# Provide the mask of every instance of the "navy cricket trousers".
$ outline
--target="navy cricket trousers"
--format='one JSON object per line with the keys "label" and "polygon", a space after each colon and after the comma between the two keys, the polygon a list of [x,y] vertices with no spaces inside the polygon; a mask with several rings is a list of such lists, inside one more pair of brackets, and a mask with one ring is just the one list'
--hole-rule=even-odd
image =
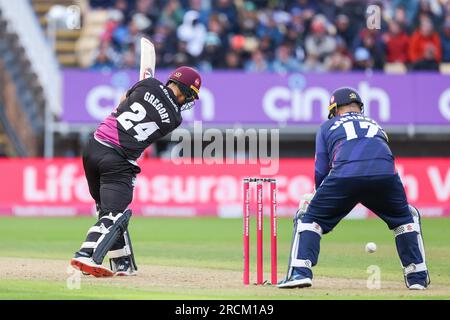
{"label": "navy cricket trousers", "polygon": [[376,214],[388,225],[389,229],[393,229],[401,225],[414,222],[409,209],[405,192],[401,181],[397,173],[393,175],[385,175],[361,177],[335,177],[331,175],[327,176],[317,190],[315,195],[310,204],[307,211],[302,219],[302,223],[308,223],[317,222],[322,228],[324,234],[330,232],[359,202]]}

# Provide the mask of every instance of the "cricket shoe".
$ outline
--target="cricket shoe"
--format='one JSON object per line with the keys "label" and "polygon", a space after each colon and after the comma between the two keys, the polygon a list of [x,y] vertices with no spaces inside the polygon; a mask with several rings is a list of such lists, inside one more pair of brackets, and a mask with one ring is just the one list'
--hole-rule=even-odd
{"label": "cricket shoe", "polygon": [[89,257],[73,257],[70,262],[71,266],[78,270],[79,270],[84,274],[89,274],[94,276],[95,277],[112,277],[114,274],[111,270],[106,267],[103,266],[96,263]]}
{"label": "cricket shoe", "polygon": [[133,267],[130,257],[119,257],[121,258],[116,258],[110,259],[110,264],[115,276],[133,276],[137,275],[137,272]]}
{"label": "cricket shoe", "polygon": [[293,288],[300,288],[311,287],[312,285],[312,279],[308,277],[306,277],[300,274],[294,274],[296,275],[292,275],[289,279],[286,279],[278,283],[277,287],[280,288],[284,289],[284,288],[288,289]]}
{"label": "cricket shoe", "polygon": [[410,290],[425,290],[426,288],[426,287],[420,284],[414,284],[410,286],[407,288]]}

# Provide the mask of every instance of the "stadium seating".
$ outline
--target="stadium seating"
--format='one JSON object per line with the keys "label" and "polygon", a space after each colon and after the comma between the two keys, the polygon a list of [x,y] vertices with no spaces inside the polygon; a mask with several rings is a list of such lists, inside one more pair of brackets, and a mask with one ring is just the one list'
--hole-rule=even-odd
{"label": "stadium seating", "polygon": [[36,75],[31,72],[30,64],[25,55],[24,50],[19,44],[17,35],[6,31],[7,22],[3,19],[0,12],[0,36],[4,41],[0,42],[0,71],[2,87],[0,89],[0,120],[1,126],[0,134],[1,138],[0,143],[8,156],[36,156],[39,152],[38,138],[43,129],[43,119],[44,101],[39,83],[36,79]]}
{"label": "stadium seating", "polygon": [[[55,51],[60,64],[67,67],[73,67],[78,65],[78,63],[75,50],[77,41],[81,34],[81,30],[76,29],[72,30],[65,29],[56,31],[56,36]],[[41,27],[46,31],[48,23],[47,15],[52,6],[56,4],[65,6],[76,5],[80,5],[80,1],[74,0],[63,0],[59,1],[51,0],[32,0],[32,5],[35,12],[38,17]]]}

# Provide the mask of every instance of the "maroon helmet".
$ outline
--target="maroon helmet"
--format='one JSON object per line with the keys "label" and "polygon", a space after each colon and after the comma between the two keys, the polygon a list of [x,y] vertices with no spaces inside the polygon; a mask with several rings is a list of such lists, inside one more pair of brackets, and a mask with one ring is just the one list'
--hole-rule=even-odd
{"label": "maroon helmet", "polygon": [[177,84],[180,89],[182,93],[186,98],[186,102],[181,110],[185,110],[189,109],[193,107],[193,103],[195,99],[199,99],[199,95],[201,84],[201,78],[198,72],[194,68],[183,66],[178,68],[169,76],[168,83],[173,82]]}

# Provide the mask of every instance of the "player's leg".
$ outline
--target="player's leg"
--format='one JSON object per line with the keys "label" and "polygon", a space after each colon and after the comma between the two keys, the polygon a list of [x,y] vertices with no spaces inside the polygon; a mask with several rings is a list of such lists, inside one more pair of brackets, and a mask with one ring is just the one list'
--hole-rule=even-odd
{"label": "player's leg", "polygon": [[[101,153],[101,157],[98,161],[98,165],[100,176],[100,197],[101,201],[99,213],[99,219],[95,225],[89,229],[86,239],[81,248],[76,254],[72,264],[86,272],[98,276],[112,276],[116,270],[111,271],[106,267],[103,274],[94,274],[88,271],[95,265],[94,273],[100,267],[107,252],[116,245],[117,249],[127,247],[123,238],[123,234],[127,230],[128,222],[131,216],[131,211],[126,210],[132,199],[133,189],[133,183],[139,168],[134,166],[124,159],[114,150],[97,143],[96,150],[91,153]],[[122,255],[113,259],[126,259],[130,254],[126,255]]]}
{"label": "player's leg", "polygon": [[365,196],[363,204],[375,213],[382,219],[394,233],[397,250],[404,270],[404,275],[406,286],[410,289],[423,289],[427,287],[430,281],[425,259],[425,253],[422,235],[422,231],[419,211],[408,204],[403,186],[397,174],[392,176],[372,177],[369,183],[371,189]]}
{"label": "player's leg", "polygon": [[285,280],[279,283],[278,288],[285,288],[306,287],[311,286],[313,277],[312,268],[317,264],[320,251],[320,242],[322,235],[331,231],[348,212],[355,206],[357,202],[354,198],[354,190],[357,186],[348,179],[342,179],[328,176],[324,181],[315,194],[305,212],[298,211],[294,219],[294,235],[292,243],[287,276]]}
{"label": "player's leg", "polygon": [[[112,276],[118,270],[109,270],[99,274],[97,269],[92,269],[93,264],[101,266],[105,256],[116,243],[120,243],[124,233],[127,229],[129,220],[131,216],[131,211],[126,209],[132,199],[132,186],[124,182],[128,178],[117,173],[111,180],[107,179],[101,183],[100,191],[102,202],[98,221],[88,231],[86,239],[81,248],[76,254],[73,263],[83,271],[98,276]],[[122,255],[114,259],[123,257],[125,260],[126,255]]]}
{"label": "player's leg", "polygon": [[[106,176],[103,178],[101,190],[103,211],[112,213],[117,212],[123,212],[132,201],[135,175],[135,168],[129,166],[128,170],[124,170],[115,174],[112,179]],[[135,262],[131,241],[128,229],[126,228],[111,246],[108,247],[108,254],[112,271],[118,276],[134,275],[137,270],[137,266]]]}
{"label": "player's leg", "polygon": [[[104,154],[95,141],[91,138],[83,154],[83,165],[90,193],[96,204],[97,216],[98,220],[102,215],[101,211],[100,182],[100,172],[99,163]],[[95,226],[89,229],[86,240],[83,242],[79,251],[75,253],[75,257],[71,261],[71,265],[87,274],[92,274],[99,277],[102,276],[109,276],[113,274],[110,270],[96,263],[92,260],[92,256],[94,248],[92,244],[97,240],[97,237],[93,231],[100,227],[102,225],[97,223]],[[86,272],[88,268],[90,272]]]}

